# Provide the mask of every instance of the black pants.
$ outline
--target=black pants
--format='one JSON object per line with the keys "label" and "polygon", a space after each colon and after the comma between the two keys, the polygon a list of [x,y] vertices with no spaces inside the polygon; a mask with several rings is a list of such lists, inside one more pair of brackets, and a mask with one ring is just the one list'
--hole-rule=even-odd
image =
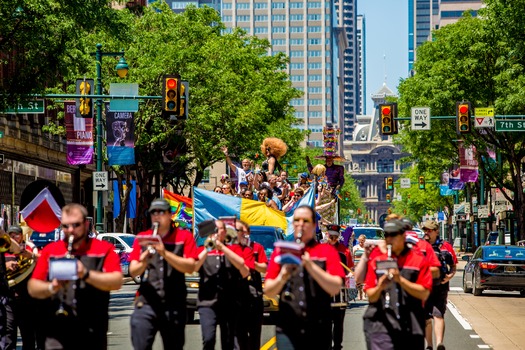
{"label": "black pants", "polygon": [[6,335],[7,317],[7,313],[5,305],[6,303],[5,297],[0,297],[0,349],[5,349],[6,345]]}
{"label": "black pants", "polygon": [[22,349],[25,350],[44,349],[45,336],[39,332],[37,340],[37,333],[36,328],[39,321],[40,313],[39,305],[36,300],[32,298],[28,295],[24,295],[10,300],[9,305],[7,308],[7,337],[9,345],[5,348],[10,349],[16,349],[17,335],[17,329],[20,329],[20,332],[22,340]]}
{"label": "black pants", "polygon": [[342,349],[343,335],[344,323],[344,319],[346,311],[346,308],[333,307],[331,311],[332,321],[332,337],[333,345],[332,350],[338,350]]}
{"label": "black pants", "polygon": [[149,304],[144,304],[140,307],[136,307],[130,319],[131,327],[131,338],[134,350],[148,350],[152,348],[157,332],[160,331],[164,349],[169,349],[182,350],[185,342],[185,327],[186,309],[174,311],[165,311],[154,310]]}
{"label": "black pants", "polygon": [[200,306],[198,309],[200,320],[203,343],[203,350],[215,350],[216,334],[216,328],[219,324],[221,335],[221,346],[222,350],[232,350],[234,347],[234,334],[236,319],[238,312],[232,306],[228,307],[223,305],[215,305],[210,307]]}
{"label": "black pants", "polygon": [[254,297],[249,300],[241,307],[235,330],[235,350],[259,350],[261,346],[261,333],[263,321],[263,315],[264,307],[262,297]]}

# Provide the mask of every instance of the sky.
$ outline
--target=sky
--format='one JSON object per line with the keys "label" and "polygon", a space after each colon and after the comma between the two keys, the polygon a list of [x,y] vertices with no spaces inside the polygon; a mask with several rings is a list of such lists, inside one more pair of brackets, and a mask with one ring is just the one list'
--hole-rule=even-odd
{"label": "sky", "polygon": [[357,0],[357,13],[365,16],[366,46],[366,114],[372,114],[373,103],[370,96],[381,88],[386,79],[387,86],[396,93],[399,80],[408,76],[408,0]]}

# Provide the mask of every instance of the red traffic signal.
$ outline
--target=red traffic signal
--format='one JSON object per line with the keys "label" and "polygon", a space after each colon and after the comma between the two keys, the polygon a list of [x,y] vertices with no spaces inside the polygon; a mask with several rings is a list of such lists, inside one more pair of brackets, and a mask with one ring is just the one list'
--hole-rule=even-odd
{"label": "red traffic signal", "polygon": [[470,132],[471,128],[470,120],[471,114],[471,109],[470,102],[466,101],[462,102],[456,102],[456,118],[457,132],[462,134]]}
{"label": "red traffic signal", "polygon": [[163,80],[162,89],[163,87],[162,95],[162,108],[163,112],[171,117],[173,115],[176,120],[179,113],[180,103],[180,76],[176,75],[164,75]]}
{"label": "red traffic signal", "polygon": [[382,135],[388,135],[397,134],[398,130],[397,129],[397,123],[394,118],[397,118],[397,104],[393,103],[389,104],[383,104],[379,105],[380,117],[379,124],[380,122],[380,131]]}

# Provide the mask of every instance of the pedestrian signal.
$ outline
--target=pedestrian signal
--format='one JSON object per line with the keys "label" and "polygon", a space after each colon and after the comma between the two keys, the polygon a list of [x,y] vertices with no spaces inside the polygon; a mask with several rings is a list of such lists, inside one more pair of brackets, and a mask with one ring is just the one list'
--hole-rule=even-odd
{"label": "pedestrian signal", "polygon": [[392,195],[388,194],[386,196],[386,200],[389,204],[391,201],[391,196]]}
{"label": "pedestrian signal", "polygon": [[388,177],[386,180],[386,190],[393,190],[394,186],[393,183],[393,179],[392,177]]}

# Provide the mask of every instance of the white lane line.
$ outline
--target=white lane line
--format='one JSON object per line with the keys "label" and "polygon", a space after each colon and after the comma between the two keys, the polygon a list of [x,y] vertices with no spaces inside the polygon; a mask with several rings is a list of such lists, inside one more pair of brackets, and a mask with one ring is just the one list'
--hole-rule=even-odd
{"label": "white lane line", "polygon": [[463,292],[463,288],[461,287],[450,287],[450,291],[461,292]]}
{"label": "white lane line", "polygon": [[454,304],[449,301],[448,300],[447,307],[457,320],[460,324],[465,330],[472,330],[472,328],[470,324],[463,318],[457,309]]}
{"label": "white lane line", "polygon": [[474,339],[476,339],[480,338],[480,336],[476,334],[471,334],[470,337]]}
{"label": "white lane line", "polygon": [[484,345],[478,345],[478,348],[483,349],[488,349],[492,348],[488,345],[482,344]]}

